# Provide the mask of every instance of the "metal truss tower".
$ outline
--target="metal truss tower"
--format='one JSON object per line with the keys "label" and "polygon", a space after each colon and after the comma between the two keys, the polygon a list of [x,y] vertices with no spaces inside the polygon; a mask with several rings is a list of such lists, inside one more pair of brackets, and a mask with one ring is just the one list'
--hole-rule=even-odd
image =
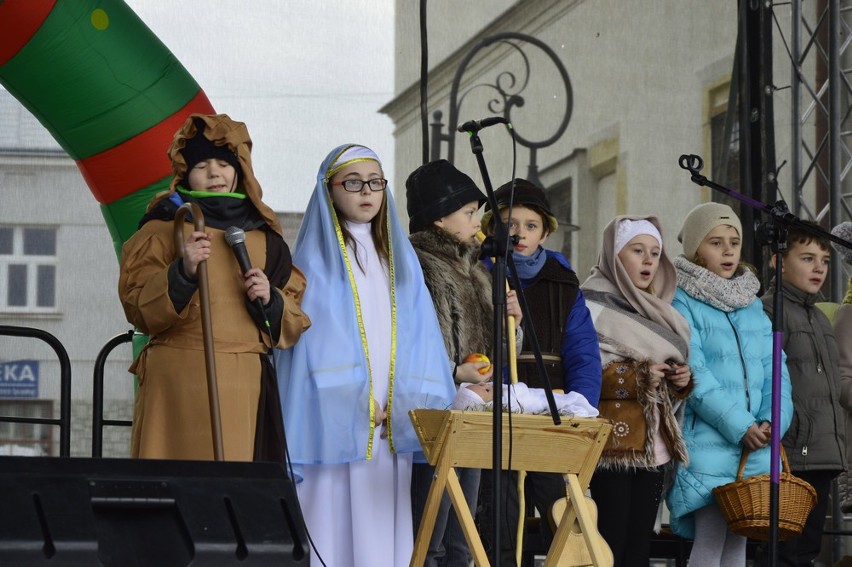
{"label": "metal truss tower", "polygon": [[[790,172],[792,195],[781,195],[788,201],[791,211],[802,219],[814,220],[827,229],[852,218],[852,90],[852,0],[817,0],[813,2],[792,0],[773,4],[776,24],[781,9],[790,8],[790,31],[777,27],[783,44],[788,47],[790,66],[791,159]],[[831,299],[837,301],[845,295],[847,281],[846,272],[840,262],[833,262],[831,276]],[[776,66],[775,86],[780,85],[783,68]]]}

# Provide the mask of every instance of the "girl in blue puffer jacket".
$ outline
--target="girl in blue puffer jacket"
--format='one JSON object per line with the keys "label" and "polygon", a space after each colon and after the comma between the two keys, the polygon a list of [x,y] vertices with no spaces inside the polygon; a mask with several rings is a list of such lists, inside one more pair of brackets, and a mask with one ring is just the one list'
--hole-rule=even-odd
{"label": "girl in blue puffer jacket", "polygon": [[[772,336],[771,323],[756,295],[761,284],[751,271],[740,266],[742,226],[731,207],[718,203],[706,203],[695,207],[687,216],[678,237],[685,253],[674,260],[678,273],[678,288],[672,305],[688,320],[691,332],[689,364],[693,372],[694,390],[684,406],[683,435],[690,463],[678,466],[673,484],[667,496],[672,530],[679,536],[694,539],[689,567],[745,565],[746,538],[730,532],[711,490],[735,479],[743,447],[752,451],[745,468],[744,477],[768,473],[770,468],[769,439],[771,414]],[[782,436],[790,423],[792,415],[791,387],[786,364],[782,364],[781,420],[780,429]]]}

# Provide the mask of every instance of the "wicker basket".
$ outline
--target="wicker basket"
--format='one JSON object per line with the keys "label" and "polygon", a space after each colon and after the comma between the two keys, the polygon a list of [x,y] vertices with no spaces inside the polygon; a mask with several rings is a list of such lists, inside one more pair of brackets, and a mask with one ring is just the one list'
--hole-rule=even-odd
{"label": "wicker basket", "polygon": [[[770,493],[770,474],[757,475],[746,479],[742,478],[749,450],[744,447],[738,470],[737,479],[733,482],[714,488],[713,493],[730,529],[733,533],[753,539],[765,541],[769,539]],[[782,471],[779,478],[779,511],[778,534],[779,541],[796,537],[800,535],[809,514],[816,502],[816,492],[810,484],[790,473],[788,460],[783,445],[780,445]]]}

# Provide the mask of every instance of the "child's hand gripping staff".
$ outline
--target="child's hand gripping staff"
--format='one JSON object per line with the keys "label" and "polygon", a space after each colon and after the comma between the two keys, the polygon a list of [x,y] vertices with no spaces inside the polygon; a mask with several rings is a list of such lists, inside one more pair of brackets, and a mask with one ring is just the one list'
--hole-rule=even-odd
{"label": "child's hand gripping staff", "polygon": [[[512,339],[515,337],[516,329],[516,324],[515,317],[511,313],[508,317],[507,328],[507,335],[510,339],[506,341],[508,348],[509,375],[510,383],[514,384],[518,382],[517,375],[517,367],[516,363],[517,357],[517,349],[515,341]],[[476,236],[480,243],[484,241],[485,235],[483,232],[479,231]],[[507,292],[510,291],[509,285],[507,280],[506,285]]]}

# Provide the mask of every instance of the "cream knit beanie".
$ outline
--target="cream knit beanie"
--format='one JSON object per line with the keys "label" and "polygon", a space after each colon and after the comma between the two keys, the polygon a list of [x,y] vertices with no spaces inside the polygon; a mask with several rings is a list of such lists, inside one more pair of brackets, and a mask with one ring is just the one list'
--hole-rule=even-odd
{"label": "cream knit beanie", "polygon": [[716,227],[722,225],[729,225],[735,228],[742,238],[742,230],[741,221],[733,210],[727,205],[721,203],[709,202],[694,207],[687,215],[677,239],[683,244],[683,254],[688,260],[692,261],[699,246],[706,235]]}
{"label": "cream knit beanie", "polygon": [[648,235],[654,238],[657,242],[661,251],[663,247],[662,237],[658,229],[650,221],[643,219],[634,220],[628,219],[621,220],[616,228],[614,251],[617,255],[634,237],[641,235]]}

